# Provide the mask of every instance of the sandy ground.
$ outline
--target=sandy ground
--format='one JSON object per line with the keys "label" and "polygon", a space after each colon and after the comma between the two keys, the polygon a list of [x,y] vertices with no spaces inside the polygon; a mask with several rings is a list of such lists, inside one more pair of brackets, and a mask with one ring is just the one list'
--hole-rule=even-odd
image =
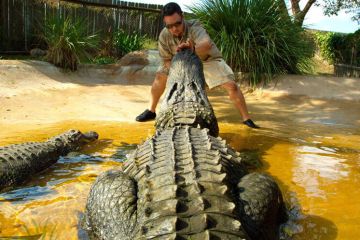
{"label": "sandy ground", "polygon": [[[159,62],[156,51],[150,51],[147,56],[148,64],[144,65],[144,61],[126,61],[122,63],[108,66],[99,66],[89,65],[83,66],[75,73],[62,71],[46,62],[32,61],[0,60],[0,125],[24,123],[31,124],[49,123],[70,120],[108,121],[135,122],[134,118],[146,108],[148,104],[150,88],[153,79]],[[352,78],[343,78],[328,76],[311,76],[285,75],[277,78],[276,82],[270,86],[251,92],[244,91],[251,112],[258,121],[266,121],[267,111],[271,111],[271,106],[280,105],[289,101],[302,109],[315,106],[326,111],[326,109],[336,115],[334,108],[334,101],[337,108],[346,108],[346,104],[349,100],[357,106],[360,101],[360,79]],[[234,114],[231,102],[227,98],[226,93],[221,90],[213,90],[209,92],[211,102],[215,107],[217,114],[221,119],[226,120],[226,116]],[[358,117],[354,116],[349,121],[359,122]],[[293,96],[297,96],[297,100],[294,102]],[[224,110],[224,105],[228,107]]]}

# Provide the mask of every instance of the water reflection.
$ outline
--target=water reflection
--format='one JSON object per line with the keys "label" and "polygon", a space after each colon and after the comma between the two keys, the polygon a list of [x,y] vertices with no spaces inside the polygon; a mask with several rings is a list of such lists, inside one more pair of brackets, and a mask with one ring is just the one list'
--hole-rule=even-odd
{"label": "water reflection", "polygon": [[346,160],[340,157],[334,149],[325,147],[319,148],[311,146],[300,146],[296,148],[294,155],[295,167],[293,169],[293,181],[304,188],[308,196],[326,198],[326,191],[321,188],[335,181],[335,182],[348,177],[350,168],[346,163]]}
{"label": "water reflection", "polygon": [[49,187],[33,186],[31,187],[21,187],[17,189],[7,192],[0,194],[0,202],[12,202],[15,204],[23,204],[24,202],[34,200],[39,198],[45,195],[56,193]]}

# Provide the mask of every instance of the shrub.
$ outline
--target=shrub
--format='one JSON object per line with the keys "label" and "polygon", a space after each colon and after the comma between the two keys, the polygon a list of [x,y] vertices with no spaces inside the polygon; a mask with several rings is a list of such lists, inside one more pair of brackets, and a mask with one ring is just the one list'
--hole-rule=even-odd
{"label": "shrub", "polygon": [[142,48],[144,49],[151,50],[156,50],[158,49],[158,45],[157,41],[150,38],[146,38],[145,40]]}
{"label": "shrub", "polygon": [[304,70],[311,68],[311,58],[313,55],[313,48],[311,43],[305,36],[303,29],[293,24],[287,13],[286,14],[277,1],[269,0],[204,0],[203,2],[190,7],[191,10],[199,20],[203,23],[209,34],[221,51],[224,58],[234,71],[248,72],[250,76],[250,84],[254,86],[263,80],[267,83],[274,74],[283,73],[298,73]]}
{"label": "shrub", "polygon": [[45,26],[44,39],[48,46],[48,51],[46,57],[47,60],[57,66],[65,69],[69,69],[75,71],[82,58],[90,58],[89,51],[97,47],[99,42],[97,35],[87,35],[87,26],[84,20],[76,19],[78,20],[73,21],[68,17],[55,17],[48,19]]}
{"label": "shrub", "polygon": [[338,63],[354,65],[360,65],[360,29],[354,33],[350,34],[346,34],[330,32],[320,32],[316,33],[316,41],[320,51],[321,56],[333,64]]}
{"label": "shrub", "polygon": [[114,46],[118,56],[121,57],[130,52],[142,49],[144,44],[146,40],[146,36],[142,36],[134,31],[132,34],[127,34],[124,30],[120,29],[114,33],[113,42],[114,40]]}
{"label": "shrub", "polygon": [[348,46],[346,49],[348,50],[347,60],[346,60],[348,64],[359,66],[360,66],[360,29],[355,32],[347,36]]}
{"label": "shrub", "polygon": [[315,37],[320,53],[321,56],[331,64],[333,64],[335,59],[335,55],[333,47],[332,49],[331,39],[334,37],[335,33],[331,32],[325,32],[327,33],[321,32],[317,32],[316,34],[315,32]]}

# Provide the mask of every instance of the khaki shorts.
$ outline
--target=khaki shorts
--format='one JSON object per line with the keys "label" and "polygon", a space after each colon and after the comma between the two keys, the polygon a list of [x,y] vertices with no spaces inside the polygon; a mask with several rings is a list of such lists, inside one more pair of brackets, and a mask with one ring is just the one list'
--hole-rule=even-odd
{"label": "khaki shorts", "polygon": [[[234,74],[232,70],[226,63],[223,59],[212,59],[214,60],[205,61],[203,62],[204,74],[206,83],[210,89],[221,85],[227,82],[236,80],[235,79]],[[157,73],[168,75],[169,70],[162,65],[158,67]]]}

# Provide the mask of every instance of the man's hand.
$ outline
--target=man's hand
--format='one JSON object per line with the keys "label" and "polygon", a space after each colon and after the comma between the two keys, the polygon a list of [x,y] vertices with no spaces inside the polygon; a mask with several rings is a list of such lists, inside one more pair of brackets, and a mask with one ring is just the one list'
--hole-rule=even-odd
{"label": "man's hand", "polygon": [[188,39],[187,38],[186,42],[180,43],[177,47],[176,51],[178,52],[182,50],[182,49],[186,49],[187,48],[193,50],[191,51],[195,51],[195,44],[192,40]]}

